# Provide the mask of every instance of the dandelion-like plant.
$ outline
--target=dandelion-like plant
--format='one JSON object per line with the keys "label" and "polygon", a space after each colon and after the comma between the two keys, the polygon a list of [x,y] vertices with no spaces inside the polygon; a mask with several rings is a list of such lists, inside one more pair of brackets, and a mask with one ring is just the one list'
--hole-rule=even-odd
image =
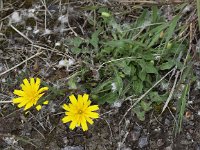
{"label": "dandelion-like plant", "polygon": [[18,106],[19,108],[24,107],[24,111],[30,108],[35,105],[37,105],[38,100],[44,95],[44,92],[48,90],[48,87],[46,87],[40,88],[40,86],[41,80],[38,78],[36,78],[36,81],[34,78],[30,78],[30,82],[26,79],[23,80],[23,84],[20,85],[22,89],[23,90],[14,90],[14,94],[19,96],[18,98],[14,98],[13,101],[14,104],[18,104]]}
{"label": "dandelion-like plant", "polygon": [[62,120],[63,123],[71,122],[69,128],[73,130],[75,127],[79,127],[81,126],[83,130],[84,131],[88,130],[88,126],[87,123],[88,121],[91,125],[92,124],[94,123],[92,119],[97,118],[99,118],[99,114],[96,112],[92,112],[99,109],[98,105],[91,105],[91,101],[89,99],[89,95],[87,94],[82,95],[78,95],[78,99],[73,95],[69,96],[70,102],[71,102],[69,105],[65,104],[63,105],[63,109],[65,109],[66,110],[65,115],[66,115]]}

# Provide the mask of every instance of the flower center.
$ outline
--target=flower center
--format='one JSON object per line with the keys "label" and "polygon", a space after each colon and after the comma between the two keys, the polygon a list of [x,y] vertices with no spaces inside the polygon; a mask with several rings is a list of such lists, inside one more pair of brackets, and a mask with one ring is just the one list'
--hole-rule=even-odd
{"label": "flower center", "polygon": [[36,97],[37,99],[38,94],[34,91],[32,89],[32,92],[31,90],[29,94],[28,92],[28,96],[30,100],[31,101],[35,101]]}
{"label": "flower center", "polygon": [[79,109],[78,114],[82,114],[83,112],[84,111],[80,110]]}

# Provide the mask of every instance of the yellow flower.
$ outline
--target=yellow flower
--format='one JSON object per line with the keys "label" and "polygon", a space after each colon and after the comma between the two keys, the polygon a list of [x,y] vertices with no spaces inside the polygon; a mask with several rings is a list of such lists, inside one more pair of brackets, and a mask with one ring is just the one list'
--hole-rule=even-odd
{"label": "yellow flower", "polygon": [[69,96],[70,102],[72,102],[68,105],[64,104],[62,108],[66,110],[65,115],[66,115],[62,120],[63,123],[66,123],[71,121],[70,126],[69,128],[73,130],[76,126],[81,126],[83,130],[84,131],[88,130],[87,122],[90,122],[88,123],[93,124],[94,123],[92,119],[95,118],[99,118],[99,114],[96,112],[92,112],[99,109],[98,105],[91,105],[90,106],[91,102],[89,99],[89,95],[87,94],[82,95],[78,95],[78,101],[74,95]]}
{"label": "yellow flower", "polygon": [[20,108],[24,106],[24,111],[30,108],[34,105],[36,105],[39,99],[44,95],[44,91],[47,91],[48,89],[48,87],[39,88],[41,82],[39,78],[36,78],[36,82],[34,78],[30,78],[30,82],[26,79],[23,80],[23,84],[20,85],[22,89],[23,90],[14,90],[14,94],[19,96],[18,98],[14,98],[13,101],[14,104],[18,104],[19,109]]}

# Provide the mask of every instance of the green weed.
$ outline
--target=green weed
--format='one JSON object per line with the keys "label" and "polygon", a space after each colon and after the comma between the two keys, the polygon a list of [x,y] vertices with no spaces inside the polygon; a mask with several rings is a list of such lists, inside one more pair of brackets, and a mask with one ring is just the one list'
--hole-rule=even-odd
{"label": "green weed", "polygon": [[[175,67],[176,69],[180,70],[184,66],[181,59],[186,52],[188,43],[186,40],[179,40],[178,35],[183,30],[183,26],[178,26],[178,23],[181,18],[181,14],[175,15],[171,21],[166,21],[158,8],[155,5],[151,10],[145,9],[137,19],[129,23],[120,23],[115,17],[107,8],[94,8],[99,15],[95,18],[97,22],[95,30],[88,38],[75,37],[74,39],[69,39],[65,42],[71,47],[71,52],[75,55],[82,55],[82,57],[87,64],[85,67],[90,73],[92,68],[98,74],[98,78],[94,78],[95,74],[90,74],[90,76],[85,76],[85,82],[81,82],[86,85],[95,81],[95,86],[87,86],[93,99],[100,103],[106,103],[104,102],[112,103],[118,100],[126,100],[127,96],[131,96],[131,99],[137,98],[150,88],[165,75],[165,73]],[[154,104],[159,105],[165,102],[170,92],[168,88],[160,90],[161,86],[152,89],[133,109],[137,116],[141,120],[145,120],[145,113],[153,108]],[[162,83],[168,82],[167,79],[163,79]],[[91,25],[94,25],[91,20]],[[94,64],[92,66],[88,64]]]}

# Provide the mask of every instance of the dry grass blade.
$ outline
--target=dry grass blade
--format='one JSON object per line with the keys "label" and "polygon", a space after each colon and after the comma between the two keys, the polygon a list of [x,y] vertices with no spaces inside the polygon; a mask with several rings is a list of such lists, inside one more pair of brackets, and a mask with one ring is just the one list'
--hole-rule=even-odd
{"label": "dry grass blade", "polygon": [[199,29],[200,31],[200,0],[197,0],[197,11],[198,19]]}
{"label": "dry grass blade", "polygon": [[0,101],[0,104],[12,103],[12,101]]}
{"label": "dry grass blade", "polygon": [[146,4],[151,5],[168,5],[181,4],[185,2],[183,1],[178,1],[180,0],[172,1],[168,1],[164,2],[163,0],[163,2],[151,1],[143,1],[135,0],[137,1],[133,0],[118,0],[118,2],[123,3],[132,3],[143,4],[148,5]]}
{"label": "dry grass blade", "polygon": [[32,44],[33,44],[32,40],[31,40],[21,32],[12,25],[9,26],[14,30],[24,38],[30,42]]}
{"label": "dry grass blade", "polygon": [[38,56],[44,52],[39,52],[34,55],[25,60],[20,63],[5,71],[1,73],[0,72],[0,76],[4,75],[5,74],[18,67],[26,62],[31,59],[37,56]]}
{"label": "dry grass blade", "polygon": [[176,74],[174,83],[172,89],[166,102],[162,110],[162,114],[164,112],[170,101],[173,95],[177,82],[177,80],[178,78],[180,73],[179,70]]}

